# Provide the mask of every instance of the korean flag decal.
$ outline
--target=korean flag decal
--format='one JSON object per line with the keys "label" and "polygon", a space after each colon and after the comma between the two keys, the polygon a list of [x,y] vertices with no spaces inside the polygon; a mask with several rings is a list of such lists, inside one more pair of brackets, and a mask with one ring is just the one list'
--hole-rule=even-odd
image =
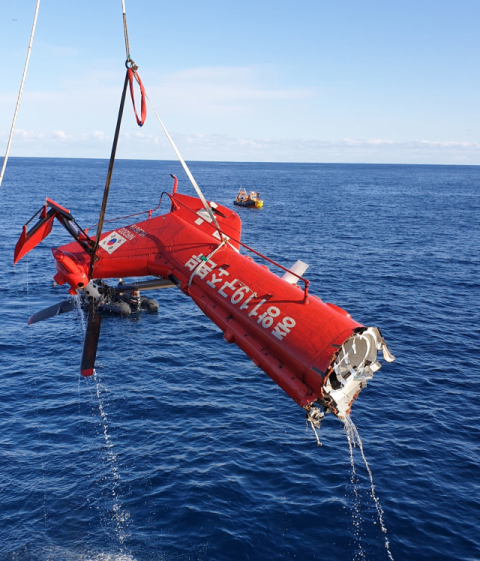
{"label": "korean flag decal", "polygon": [[104,238],[99,244],[107,253],[111,254],[123,244],[128,240],[115,231]]}

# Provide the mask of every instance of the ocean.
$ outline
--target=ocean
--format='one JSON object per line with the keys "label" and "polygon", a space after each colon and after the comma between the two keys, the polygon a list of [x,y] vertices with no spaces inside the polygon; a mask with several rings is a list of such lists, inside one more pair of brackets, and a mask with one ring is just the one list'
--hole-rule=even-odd
{"label": "ocean", "polygon": [[[103,320],[95,378],[84,379],[78,374],[83,338],[82,317],[77,311],[28,327],[29,315],[66,297],[66,287],[52,286],[55,269],[50,249],[69,240],[58,223],[49,238],[13,267],[13,251],[24,224],[49,197],[68,208],[83,227],[97,223],[108,160],[10,158],[1,191],[0,254],[1,333],[0,346],[0,560],[215,561],[299,559],[444,561],[480,559],[480,312],[480,166],[286,164],[193,162],[190,167],[206,198],[231,207],[240,185],[260,192],[264,209],[236,209],[243,221],[242,241],[288,267],[299,258],[309,264],[310,292],[347,310],[357,322],[379,327],[397,361],[383,366],[353,405],[351,418],[360,435],[374,486],[358,445],[350,451],[344,424],[329,414],[320,429],[321,448],[306,425],[303,411],[211,323],[184,293],[173,289],[151,293],[160,303],[159,313]],[[179,176],[179,192],[194,194],[178,162],[120,160],[115,163],[107,219],[156,207],[162,191],[172,189],[171,172]]]}

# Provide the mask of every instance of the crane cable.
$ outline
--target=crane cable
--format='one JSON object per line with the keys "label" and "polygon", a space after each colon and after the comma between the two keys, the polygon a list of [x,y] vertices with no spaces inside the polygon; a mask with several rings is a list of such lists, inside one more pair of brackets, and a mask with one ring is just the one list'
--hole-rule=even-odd
{"label": "crane cable", "polygon": [[[208,204],[191,172],[162,121],[156,111],[147,95],[144,95],[150,104],[168,139],[191,183],[203,204],[205,209],[222,238],[224,237],[209,204]],[[0,174],[0,186],[1,186],[8,158],[18,112],[24,87],[36,25],[39,10],[40,0],[37,0],[34,18],[25,65],[15,111],[3,164]],[[94,254],[98,248],[99,240],[103,223],[113,167],[120,124],[123,111],[124,95],[122,95],[121,109],[119,113],[119,118],[111,158],[100,218],[100,223],[97,232]],[[127,75],[130,80],[130,87],[133,103],[133,89],[131,80],[132,74],[141,87],[142,95],[144,92],[143,86],[136,72],[136,66],[131,59],[128,32],[126,14],[125,1],[122,0],[122,9],[125,43],[127,62],[131,66],[128,70]],[[144,122],[144,112],[142,107],[142,122],[136,116],[138,125]],[[91,264],[93,270],[94,258]],[[125,90],[126,82],[123,89]]]}
{"label": "crane cable", "polygon": [[122,0],[122,8],[126,54],[126,60],[125,65],[127,69],[124,82],[114,137],[104,190],[103,198],[97,228],[95,240],[92,250],[89,269],[89,279],[93,278],[94,267],[97,253],[100,242],[107,205],[113,170],[123,114],[127,87],[130,80],[132,99],[133,102],[133,89],[131,80],[132,74],[137,68],[130,55],[130,51],[125,6],[124,0]]}
{"label": "crane cable", "polygon": [[120,130],[123,114],[128,82],[128,70],[125,77],[125,78],[117,120],[117,121],[108,169],[101,209],[97,229],[96,236],[92,251],[89,270],[89,279],[93,278],[94,265],[96,260],[96,255],[100,242],[107,204],[116,153]]}
{"label": "crane cable", "polygon": [[40,2],[40,0],[37,0],[34,18],[27,54],[25,65],[18,97],[11,128],[3,163],[2,168],[0,172],[0,188],[2,183],[3,178],[8,159],[16,122],[17,115],[19,110],[24,85],[28,68],[31,50],[34,37]]}
{"label": "crane cable", "polygon": [[[133,64],[130,73],[130,89],[137,123],[142,126],[146,116],[146,107],[144,111],[143,101],[144,97],[148,100],[161,126],[191,183],[194,188],[210,218],[215,226],[222,240],[224,236],[210,207],[186,163],[155,109],[147,94],[146,94],[142,83],[136,72],[137,67]],[[132,73],[140,87],[142,98],[142,102],[141,121],[139,121],[136,111],[133,95],[133,87],[131,78]],[[127,62],[131,61],[125,5],[125,0],[122,0],[123,19]]]}
{"label": "crane cable", "polygon": [[128,33],[127,24],[126,13],[125,4],[124,0],[122,0],[123,25],[124,25],[125,46],[126,50],[126,58],[128,62],[131,58],[130,55],[130,51]]}
{"label": "crane cable", "polygon": [[[136,72],[138,67],[131,58],[130,51],[125,4],[125,0],[122,0],[122,11],[125,41],[127,74],[126,74],[122,96],[111,154],[98,225],[89,268],[89,278],[93,278],[94,266],[102,232],[114,163],[122,118],[126,91],[128,82],[130,82],[130,90],[136,118],[139,126],[142,126],[146,117],[146,108],[144,105],[144,96],[148,100],[180,161],[185,171],[201,200],[206,210],[218,231],[221,240],[227,241],[220,228],[214,216],[210,206],[205,199],[202,193],[189,169],[147,96],[142,83]],[[142,97],[142,101],[141,122],[138,118],[134,103],[132,79],[133,75],[140,86]]]}

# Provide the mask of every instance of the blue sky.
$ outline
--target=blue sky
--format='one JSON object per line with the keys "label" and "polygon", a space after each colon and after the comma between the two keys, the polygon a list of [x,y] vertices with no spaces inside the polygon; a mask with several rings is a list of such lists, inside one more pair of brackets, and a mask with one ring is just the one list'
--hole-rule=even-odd
{"label": "blue sky", "polygon": [[[478,75],[480,4],[479,0],[435,1],[285,0],[199,1],[126,0],[131,52],[150,97],[186,159],[196,160],[480,164],[480,80]],[[27,80],[11,156],[108,157],[123,81],[125,56],[120,0],[82,1],[42,0]],[[18,93],[36,0],[10,0],[1,7],[0,34],[3,69],[0,85],[0,151],[4,150]],[[118,157],[175,159],[151,110],[143,128],[137,128],[128,100]]]}

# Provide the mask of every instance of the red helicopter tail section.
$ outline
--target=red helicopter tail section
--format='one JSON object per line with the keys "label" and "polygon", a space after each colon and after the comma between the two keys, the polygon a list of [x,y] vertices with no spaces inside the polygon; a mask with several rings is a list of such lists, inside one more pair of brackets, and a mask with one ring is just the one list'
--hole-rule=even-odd
{"label": "red helicopter tail section", "polygon": [[[67,209],[47,198],[44,206],[24,225],[22,233],[16,245],[14,255],[14,265],[48,236],[52,230],[54,219],[57,218],[60,222],[72,236],[82,247],[87,253],[91,253],[93,243],[82,229],[78,225],[73,217]],[[39,215],[40,214],[38,222],[27,232],[27,227],[30,222]]]}

